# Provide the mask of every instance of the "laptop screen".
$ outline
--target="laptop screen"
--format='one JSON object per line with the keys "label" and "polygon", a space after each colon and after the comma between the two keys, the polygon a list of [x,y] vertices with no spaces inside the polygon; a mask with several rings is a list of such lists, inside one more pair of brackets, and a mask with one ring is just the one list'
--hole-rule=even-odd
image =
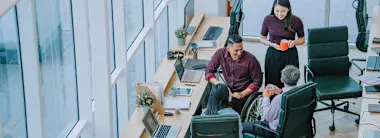
{"label": "laptop screen", "polygon": [[180,81],[185,70],[183,65],[181,59],[177,58],[174,65],[175,67],[175,69],[179,78]]}
{"label": "laptop screen", "polygon": [[159,125],[156,119],[151,111],[148,111],[145,115],[142,121],[143,121],[144,124],[147,129],[152,136],[153,134],[156,130]]}

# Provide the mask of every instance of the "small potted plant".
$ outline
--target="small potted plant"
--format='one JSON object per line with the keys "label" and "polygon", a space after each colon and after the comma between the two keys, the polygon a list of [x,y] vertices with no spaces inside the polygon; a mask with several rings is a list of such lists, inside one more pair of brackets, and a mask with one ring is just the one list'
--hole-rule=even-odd
{"label": "small potted plant", "polygon": [[175,34],[178,39],[178,45],[182,46],[185,45],[185,39],[188,34],[187,30],[185,29],[177,29],[175,32]]}
{"label": "small potted plant", "polygon": [[143,93],[137,95],[136,99],[136,103],[138,107],[141,107],[144,112],[145,112],[151,108],[155,101],[155,97],[149,92],[143,91],[145,92],[141,92]]}

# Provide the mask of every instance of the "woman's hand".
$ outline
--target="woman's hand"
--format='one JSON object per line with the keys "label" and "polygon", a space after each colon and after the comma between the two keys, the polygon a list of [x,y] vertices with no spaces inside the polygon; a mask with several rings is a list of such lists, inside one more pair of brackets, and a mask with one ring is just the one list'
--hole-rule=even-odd
{"label": "woman's hand", "polygon": [[274,43],[272,43],[271,46],[277,50],[280,50],[281,52],[280,46],[278,44]]}
{"label": "woman's hand", "polygon": [[293,40],[289,40],[288,45],[289,48],[291,48],[295,47],[295,41]]}

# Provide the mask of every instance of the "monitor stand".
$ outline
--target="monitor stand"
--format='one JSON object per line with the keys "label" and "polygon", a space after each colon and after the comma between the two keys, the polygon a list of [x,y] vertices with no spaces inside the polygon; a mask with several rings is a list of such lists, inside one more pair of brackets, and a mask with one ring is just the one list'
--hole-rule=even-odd
{"label": "monitor stand", "polygon": [[189,26],[185,29],[187,29],[188,35],[193,35],[196,28],[195,26]]}

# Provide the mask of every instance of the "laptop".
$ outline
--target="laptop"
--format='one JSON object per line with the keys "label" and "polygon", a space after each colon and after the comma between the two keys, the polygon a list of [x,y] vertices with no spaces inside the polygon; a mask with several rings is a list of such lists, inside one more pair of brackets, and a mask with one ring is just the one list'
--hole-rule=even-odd
{"label": "laptop", "polygon": [[157,120],[154,116],[152,112],[148,111],[149,112],[146,112],[142,120],[144,125],[150,134],[152,138],[176,138],[178,135],[181,128],[180,126],[162,125],[159,124]]}
{"label": "laptop", "polygon": [[375,71],[380,71],[380,56],[369,56],[368,58],[367,65],[366,69],[368,70]]}
{"label": "laptop", "polygon": [[368,104],[368,112],[375,113],[380,113],[380,104]]}
{"label": "laptop", "polygon": [[174,65],[175,67],[176,72],[181,82],[195,83],[199,83],[203,73],[202,71],[190,70],[184,68],[183,64],[181,59],[177,58]]}
{"label": "laptop", "polygon": [[364,128],[363,138],[380,138],[380,131],[379,130],[365,129]]}

